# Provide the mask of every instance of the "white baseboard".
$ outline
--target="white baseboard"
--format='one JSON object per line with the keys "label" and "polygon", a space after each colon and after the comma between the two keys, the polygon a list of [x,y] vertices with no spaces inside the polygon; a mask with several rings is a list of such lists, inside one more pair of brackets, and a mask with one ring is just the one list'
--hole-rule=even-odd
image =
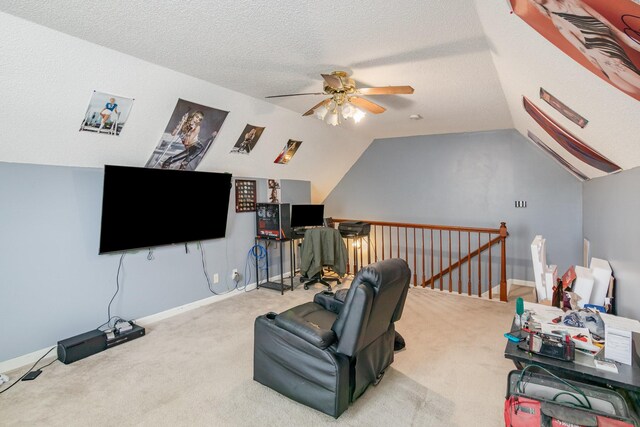
{"label": "white baseboard", "polygon": [[[241,290],[236,290],[220,295],[215,295],[180,306],[168,309],[164,311],[147,316],[132,320],[139,325],[145,327],[157,322],[195,309],[201,307],[220,301],[233,297],[245,292],[244,288]],[[256,289],[256,283],[247,285],[246,291]]]}
{"label": "white baseboard", "polygon": [[[232,297],[240,295],[245,292],[244,288],[241,290],[236,290],[220,295],[215,295],[180,306],[176,307],[157,313],[134,320],[138,325],[145,327],[154,323],[189,311],[204,306]],[[4,361],[0,361],[0,373],[9,372],[24,367],[30,367],[52,347],[58,346],[53,343],[51,346],[20,356]],[[45,364],[57,358],[57,351],[54,350],[42,360],[40,364]],[[252,290],[256,288],[256,282],[248,284],[246,290]],[[279,274],[268,279],[271,281],[279,280],[281,276]],[[284,272],[284,278],[290,277],[290,272]],[[9,380],[13,381],[13,377]]]}
{"label": "white baseboard", "polygon": [[508,279],[507,282],[508,288],[512,285],[535,287],[535,282],[533,281],[524,280],[516,279]]}
{"label": "white baseboard", "polygon": [[[4,373],[25,367],[25,372],[18,373],[16,377],[10,377],[8,381],[13,382],[26,372],[26,368],[31,366],[51,348],[57,346],[57,344],[50,346],[6,361],[0,362],[0,373]],[[44,365],[57,358],[57,352],[54,348],[40,363],[40,365]]]}
{"label": "white baseboard", "polygon": [[[507,296],[509,293],[512,285],[532,287],[535,287],[535,282],[517,279],[507,279]],[[500,292],[500,286],[499,284],[492,287],[492,294],[493,298],[491,299],[488,298],[488,291],[483,292],[481,299],[489,301],[496,301],[500,302],[499,298]],[[458,295],[470,297],[465,293],[459,294],[456,292],[452,292],[451,295]],[[423,288],[420,286],[416,286],[418,287],[411,286],[411,288]],[[477,295],[472,295],[470,296],[478,298]],[[423,289],[431,289],[427,287]],[[437,290],[441,293],[442,291]]]}

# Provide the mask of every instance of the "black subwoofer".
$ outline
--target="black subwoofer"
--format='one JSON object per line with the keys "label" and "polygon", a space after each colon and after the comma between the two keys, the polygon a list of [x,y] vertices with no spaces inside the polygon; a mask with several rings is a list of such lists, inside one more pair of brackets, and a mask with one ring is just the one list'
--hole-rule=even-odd
{"label": "black subwoofer", "polygon": [[96,329],[58,342],[57,352],[59,361],[68,364],[92,355],[107,349],[107,339],[105,333],[97,329]]}

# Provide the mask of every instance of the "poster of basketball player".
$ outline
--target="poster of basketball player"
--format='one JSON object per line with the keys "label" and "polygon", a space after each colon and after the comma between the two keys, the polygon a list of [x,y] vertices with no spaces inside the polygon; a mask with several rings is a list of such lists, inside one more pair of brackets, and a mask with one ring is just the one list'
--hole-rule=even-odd
{"label": "poster of basketball player", "polygon": [[515,13],[530,26],[567,55],[600,78],[636,99],[640,101],[640,2],[636,0],[509,0]]}
{"label": "poster of basketball player", "polygon": [[257,143],[265,128],[251,125],[247,124],[244,130],[241,134],[236,143],[231,151],[231,153],[247,154],[248,155],[253,149]]}
{"label": "poster of basketball player", "polygon": [[275,160],[274,163],[281,164],[287,164],[291,159],[294,155],[302,143],[302,141],[296,141],[290,139],[286,144],[280,153]]}
{"label": "poster of basketball player", "polygon": [[114,136],[118,136],[122,130],[131,111],[134,99],[118,96],[96,91],[94,90],[80,127],[79,131],[83,131]]}
{"label": "poster of basketball player", "polygon": [[159,142],[145,166],[149,168],[176,169],[194,171],[216,138],[229,112],[224,111],[179,99]]}

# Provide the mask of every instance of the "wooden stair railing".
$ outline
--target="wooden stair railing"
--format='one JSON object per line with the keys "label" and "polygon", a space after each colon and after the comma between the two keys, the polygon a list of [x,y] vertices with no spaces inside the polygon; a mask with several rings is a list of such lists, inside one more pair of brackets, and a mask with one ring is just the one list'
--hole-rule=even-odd
{"label": "wooden stair railing", "polygon": [[[404,259],[412,267],[414,287],[419,284],[423,287],[462,294],[465,287],[467,294],[483,298],[494,299],[493,290],[494,284],[493,265],[497,257],[493,256],[492,247],[500,244],[499,266],[500,270],[499,287],[499,300],[507,302],[506,269],[506,239],[508,235],[506,223],[502,222],[499,228],[486,228],[372,221],[364,220],[372,225],[369,238],[346,238],[349,251],[348,273],[356,273],[359,267],[383,259],[395,257]],[[336,223],[355,221],[347,219],[333,219]]]}

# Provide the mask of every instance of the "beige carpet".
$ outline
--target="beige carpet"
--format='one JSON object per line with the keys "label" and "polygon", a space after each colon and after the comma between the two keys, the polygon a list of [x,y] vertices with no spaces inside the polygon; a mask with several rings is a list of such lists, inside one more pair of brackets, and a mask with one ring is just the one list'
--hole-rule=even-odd
{"label": "beige carpet", "polygon": [[[103,426],[128,425],[172,426],[181,425],[249,426],[320,425],[374,426],[503,426],[502,414],[507,374],[514,366],[502,356],[505,343],[503,335],[510,325],[513,305],[485,301],[421,289],[411,289],[402,319],[397,323],[397,330],[406,338],[407,348],[396,354],[394,363],[378,386],[372,387],[337,420],[292,401],[252,380],[253,338],[253,319],[269,310],[279,312],[299,303],[310,301],[320,287],[304,291],[301,286],[283,296],[272,290],[260,289],[176,316],[149,326],[145,337],[69,365],[56,362],[45,370],[35,381],[22,382],[0,396],[0,426]],[[13,379],[23,372],[9,372]]]}

